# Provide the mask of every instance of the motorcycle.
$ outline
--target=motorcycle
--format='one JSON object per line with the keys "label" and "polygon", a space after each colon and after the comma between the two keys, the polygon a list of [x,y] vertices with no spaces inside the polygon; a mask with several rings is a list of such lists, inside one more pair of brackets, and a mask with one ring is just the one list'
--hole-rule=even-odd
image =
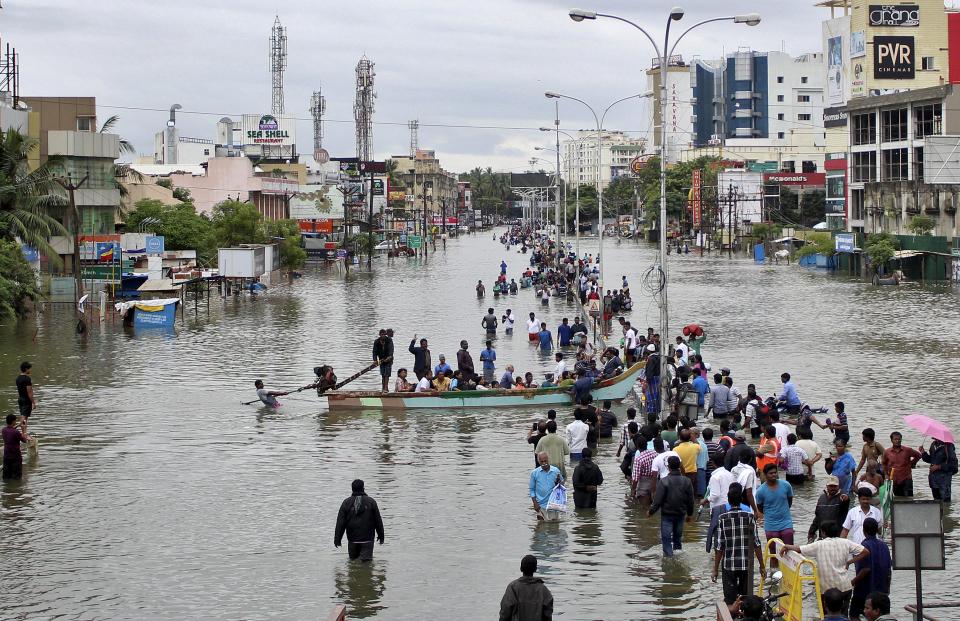
{"label": "motorcycle", "polygon": [[759,621],[784,621],[784,615],[779,606],[777,601],[790,593],[786,592],[772,593],[773,588],[779,585],[782,580],[783,576],[782,572],[776,571],[771,576],[769,583],[768,592],[767,596],[763,600],[763,612],[759,618]]}

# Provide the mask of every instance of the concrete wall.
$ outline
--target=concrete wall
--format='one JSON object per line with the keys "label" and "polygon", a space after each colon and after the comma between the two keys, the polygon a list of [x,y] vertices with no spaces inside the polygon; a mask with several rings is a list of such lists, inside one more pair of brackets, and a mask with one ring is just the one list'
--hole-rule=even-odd
{"label": "concrete wall", "polygon": [[77,131],[78,117],[93,117],[93,126],[98,128],[96,121],[96,102],[95,97],[55,97],[21,97],[22,101],[26,103],[37,115],[38,126],[35,134],[40,140],[39,163],[45,162],[48,156],[47,133],[52,130],[58,130]]}
{"label": "concrete wall", "polygon": [[198,177],[191,174],[175,173],[169,176],[174,186],[189,189],[198,213],[210,214],[217,203],[230,199],[249,200],[251,191],[258,191],[262,189],[261,178],[254,176],[253,165],[249,159],[244,157],[211,158],[207,164],[206,176]]}

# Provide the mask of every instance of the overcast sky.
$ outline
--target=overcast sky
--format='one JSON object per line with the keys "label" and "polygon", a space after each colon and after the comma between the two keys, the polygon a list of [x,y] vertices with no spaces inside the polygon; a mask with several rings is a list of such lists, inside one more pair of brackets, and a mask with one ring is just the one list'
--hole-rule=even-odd
{"label": "overcast sky", "polygon": [[[639,31],[614,20],[574,23],[566,14],[579,0],[370,0],[359,1],[295,0],[272,3],[243,0],[165,0],[161,3],[132,0],[1,0],[0,37],[16,46],[21,56],[21,94],[37,96],[96,96],[99,120],[119,113],[118,133],[132,141],[141,153],[153,153],[153,134],[164,127],[171,103],[184,106],[177,123],[182,135],[212,139],[220,116],[270,112],[271,80],[268,68],[268,40],[276,12],[288,30],[289,59],[285,80],[286,110],[297,117],[297,140],[301,153],[312,153],[312,125],[308,109],[311,93],[321,86],[327,101],[324,147],[334,156],[355,155],[353,112],[355,65],[363,53],[375,63],[377,96],[373,144],[377,159],[409,151],[408,119],[420,119],[420,148],[435,149],[444,168],[459,172],[478,166],[517,172],[524,170],[536,147],[552,140],[535,130],[431,127],[435,125],[487,125],[535,128],[553,123],[555,105],[542,94],[549,89],[586,100],[599,110],[618,98],[647,90],[645,71],[655,53]],[[744,46],[760,51],[783,49],[795,55],[820,49],[820,20],[829,17],[829,9],[814,8],[812,0],[687,0],[682,25],[725,14],[760,12],[764,22],[756,27],[723,23],[707,25],[689,34],[677,49],[685,58],[711,58]],[[615,14],[636,22],[654,33],[661,33],[672,3],[662,0],[584,0],[578,8]],[[607,115],[606,127],[650,133],[649,104],[625,101]],[[595,125],[588,111],[575,102],[560,103],[561,127],[570,131]]]}

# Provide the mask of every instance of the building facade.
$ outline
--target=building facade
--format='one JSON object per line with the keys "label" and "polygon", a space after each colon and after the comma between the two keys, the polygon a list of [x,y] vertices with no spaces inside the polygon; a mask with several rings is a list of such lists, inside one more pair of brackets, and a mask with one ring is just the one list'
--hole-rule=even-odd
{"label": "building facade", "polygon": [[[676,56],[668,61],[666,83],[666,114],[667,136],[666,158],[668,163],[674,163],[680,160],[682,152],[691,145],[691,131],[694,115],[693,103],[694,99],[693,85],[690,75],[690,69],[684,62],[681,56]],[[662,111],[660,83],[661,75],[659,59],[653,59],[652,66],[647,72],[649,89],[652,93],[653,143],[659,153],[661,140],[660,128]]]}
{"label": "building facade", "polygon": [[[598,146],[597,131],[580,130],[575,140],[567,140],[560,144],[566,168],[567,182],[576,185],[592,185],[597,183]],[[638,155],[645,153],[647,144],[646,138],[631,138],[621,131],[603,131],[600,137],[600,182],[602,187],[608,185],[612,179],[628,170],[630,161]]]}
{"label": "building facade", "polygon": [[65,131],[96,132],[98,128],[96,110],[96,101],[94,97],[60,97],[56,96],[42,97],[31,96],[20,98],[30,109],[28,127],[28,134],[39,141],[41,147],[30,154],[28,161],[32,169],[45,162],[49,154],[48,135],[50,131]]}
{"label": "building facade", "polygon": [[456,175],[443,169],[434,151],[418,149],[413,157],[407,156],[394,156],[389,159],[397,163],[396,175],[402,182],[405,188],[406,211],[410,212],[419,211],[422,215],[424,208],[429,213],[437,215],[443,214],[454,215],[458,208],[459,191]]}

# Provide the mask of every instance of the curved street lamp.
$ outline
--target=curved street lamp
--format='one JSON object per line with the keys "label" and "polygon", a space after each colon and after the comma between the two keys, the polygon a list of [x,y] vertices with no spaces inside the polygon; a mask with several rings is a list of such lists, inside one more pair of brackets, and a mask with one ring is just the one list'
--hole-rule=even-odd
{"label": "curved street lamp", "polygon": [[[574,21],[595,20],[599,17],[617,20],[632,26],[641,32],[652,44],[659,60],[660,80],[659,84],[661,121],[660,132],[660,215],[659,232],[660,242],[659,255],[662,286],[660,292],[660,332],[661,336],[660,371],[661,382],[665,384],[667,380],[667,346],[669,339],[666,250],[667,207],[666,194],[666,167],[667,123],[666,84],[668,63],[677,45],[690,31],[705,24],[720,21],[730,21],[756,27],[761,21],[761,16],[757,13],[753,13],[707,19],[694,24],[682,32],[671,45],[670,38],[670,30],[672,22],[681,20],[686,12],[680,7],[673,7],[667,19],[662,49],[648,31],[630,20],[614,15],[576,9],[569,10],[569,17]],[[668,392],[663,385],[660,392],[661,396],[660,412],[669,411]]]}

